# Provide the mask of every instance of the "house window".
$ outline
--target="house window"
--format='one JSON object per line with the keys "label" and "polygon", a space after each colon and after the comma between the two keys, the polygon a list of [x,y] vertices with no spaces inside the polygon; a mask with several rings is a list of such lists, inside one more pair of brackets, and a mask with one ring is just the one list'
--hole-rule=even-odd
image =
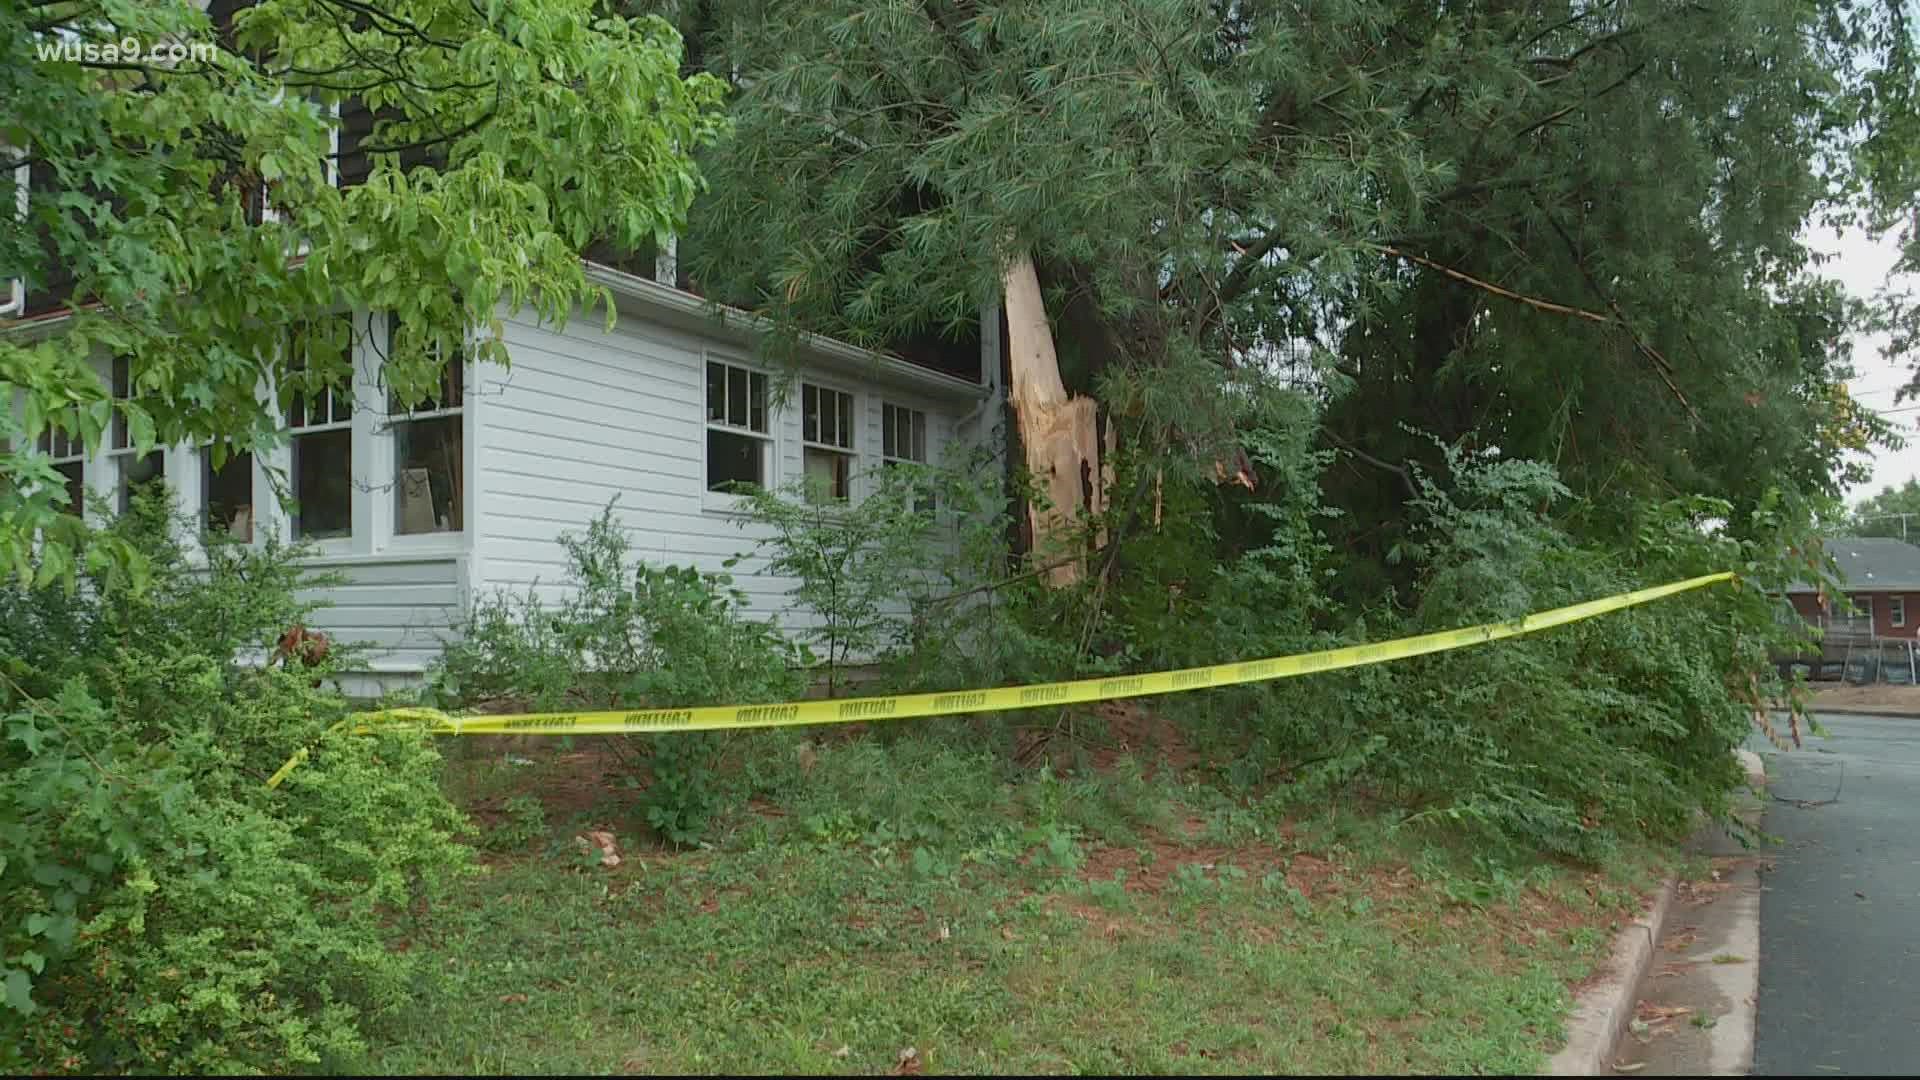
{"label": "house window", "polygon": [[[164,452],[158,449],[139,455],[124,411],[116,407],[112,417],[109,461],[115,480],[117,511],[123,514],[131,509],[134,495],[155,482],[164,482]],[[117,356],[112,360],[111,381],[111,396],[118,402],[131,401],[135,396],[130,371],[130,357]]]}
{"label": "house window", "polygon": [[[311,395],[295,391],[288,404],[287,421],[291,434],[291,471],[292,493],[295,504],[292,526],[295,539],[323,539],[349,537],[352,530],[352,394],[350,380],[346,386],[326,385]],[[290,369],[299,370],[312,366],[309,341],[297,332],[290,346]],[[350,354],[352,336],[348,326],[344,343]]]}
{"label": "house window", "polygon": [[1890,625],[1897,628],[1905,626],[1905,595],[1894,595],[1889,597]]}
{"label": "house window", "polygon": [[1873,610],[1871,594],[1850,594],[1848,598],[1852,610],[1846,620],[1846,625],[1851,629],[1859,631],[1870,630],[1873,625]]}
{"label": "house window", "polygon": [[[906,465],[924,465],[928,463],[927,440],[927,417],[923,411],[886,403],[882,407],[882,464],[888,468]],[[934,510],[934,497],[929,494],[916,500],[916,509],[924,513]]]}
{"label": "house window", "polygon": [[707,490],[719,492],[727,491],[737,484],[767,485],[772,440],[769,431],[766,374],[711,360],[707,365]]}
{"label": "house window", "polygon": [[850,498],[852,468],[854,460],[854,399],[852,394],[803,383],[802,391],[803,473],[810,498],[844,502]]}
{"label": "house window", "polygon": [[[275,202],[277,182],[270,183],[251,176],[245,182],[244,213],[247,224],[256,225],[279,221],[283,215],[283,208]],[[316,112],[325,114],[329,135],[328,151],[319,161],[320,170],[327,186],[339,187],[340,129],[340,107],[338,103],[326,104],[316,101],[308,102]]]}
{"label": "house window", "polygon": [[207,531],[220,531],[243,544],[253,540],[253,456],[251,452],[228,452],[223,463],[215,467],[213,446],[201,448],[201,527]]}
{"label": "house window", "polygon": [[408,409],[397,397],[389,397],[390,426],[394,436],[395,474],[394,532],[401,535],[463,531],[464,525],[464,356],[457,352],[444,363],[438,392]]}
{"label": "house window", "polygon": [[54,469],[62,476],[68,504],[74,514],[82,513],[85,505],[84,470],[86,451],[83,443],[79,438],[62,431],[50,429],[41,433],[38,442],[38,450],[51,458]]}

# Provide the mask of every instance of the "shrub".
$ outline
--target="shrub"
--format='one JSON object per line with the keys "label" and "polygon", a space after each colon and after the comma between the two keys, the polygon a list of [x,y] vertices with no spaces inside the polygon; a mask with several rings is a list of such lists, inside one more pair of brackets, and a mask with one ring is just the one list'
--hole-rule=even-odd
{"label": "shrub", "polygon": [[1778,629],[1763,589],[1782,544],[1772,530],[1744,542],[1705,527],[1725,504],[1686,499],[1648,508],[1620,545],[1577,540],[1549,514],[1568,497],[1550,468],[1534,462],[1473,459],[1449,450],[1450,489],[1422,477],[1417,538],[1399,553],[1420,565],[1420,601],[1396,630],[1410,634],[1504,619],[1720,569],[1739,568],[1750,580],[1737,589],[1723,586],[1605,615],[1525,637],[1404,661],[1344,676],[1330,694],[1324,744],[1340,768],[1426,819],[1450,821],[1507,848],[1542,849],[1589,861],[1604,858],[1629,834],[1679,835],[1699,808],[1724,817],[1737,770],[1730,753],[1752,729],[1743,672],[1764,670],[1766,645]]}
{"label": "shrub", "polygon": [[768,572],[796,580],[791,596],[814,620],[798,630],[813,647],[826,670],[828,696],[838,696],[849,664],[882,660],[908,646],[913,623],[912,598],[927,595],[937,578],[937,510],[921,496],[930,484],[924,470],[883,469],[869,474],[877,490],[856,504],[834,501],[817,486],[801,481],[777,490],[745,487],[747,513],[738,524],[763,526],[770,534],[757,547],[769,553]]}
{"label": "shrub", "polygon": [[770,623],[744,617],[746,598],[727,574],[632,563],[628,541],[609,504],[582,534],[564,534],[560,539],[569,560],[560,600],[550,607],[533,588],[520,595],[499,593],[478,600],[459,637],[446,647],[430,678],[430,693],[448,705],[467,707],[497,699],[516,704],[610,708],[661,707],[785,699],[799,692],[798,679],[789,669],[795,653]]}
{"label": "shrub", "polygon": [[[728,575],[631,563],[628,541],[609,504],[582,534],[561,537],[569,562],[562,600],[550,608],[533,589],[522,595],[496,595],[478,604],[460,639],[448,645],[431,678],[430,693],[445,704],[462,707],[495,700],[553,709],[563,703],[610,709],[763,702],[791,699],[804,689],[794,650],[770,623],[744,617],[745,597]],[[719,805],[714,763],[726,741],[719,735],[698,732],[645,736],[652,780],[642,802],[647,823],[672,843],[695,841]],[[615,745],[638,745],[624,738]]]}
{"label": "shrub", "polygon": [[142,592],[103,577],[89,578],[74,593],[10,588],[0,591],[0,838],[0,970],[0,1065],[59,1071],[277,1072],[340,1065],[363,1044],[365,1032],[413,996],[425,972],[395,945],[417,915],[469,865],[456,838],[465,822],[437,792],[435,749],[418,729],[330,740],[278,791],[262,785],[276,766],[346,713],[346,701],[312,684],[315,672],[252,668],[288,623],[303,615],[292,551],[274,544],[252,550],[209,538],[205,564],[191,563],[161,498],[143,498],[111,531],[150,557],[152,577]]}

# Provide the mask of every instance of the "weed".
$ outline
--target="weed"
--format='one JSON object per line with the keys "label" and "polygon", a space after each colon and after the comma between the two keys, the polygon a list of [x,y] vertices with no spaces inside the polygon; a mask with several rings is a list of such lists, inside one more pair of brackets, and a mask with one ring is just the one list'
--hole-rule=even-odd
{"label": "weed", "polygon": [[502,807],[506,819],[484,833],[481,844],[490,851],[507,852],[523,850],[537,840],[547,835],[548,827],[543,804],[536,798],[523,794],[507,798]]}
{"label": "weed", "polygon": [[1124,911],[1129,909],[1132,905],[1125,887],[1126,875],[1125,869],[1117,869],[1113,878],[1109,880],[1098,880],[1089,882],[1087,889],[1089,896],[1103,908],[1114,911]]}

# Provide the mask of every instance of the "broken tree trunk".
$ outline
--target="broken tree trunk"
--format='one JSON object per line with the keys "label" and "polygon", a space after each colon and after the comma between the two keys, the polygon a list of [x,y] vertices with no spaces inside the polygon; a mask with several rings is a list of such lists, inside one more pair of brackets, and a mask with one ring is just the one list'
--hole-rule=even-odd
{"label": "broken tree trunk", "polygon": [[[1023,254],[1010,263],[1002,275],[1011,368],[1010,392],[1027,467],[1049,503],[1044,509],[1029,503],[1028,512],[1035,557],[1044,561],[1069,556],[1075,517],[1080,509],[1096,515],[1105,509],[1107,472],[1101,465],[1101,441],[1097,426],[1097,404],[1092,397],[1071,397],[1064,386],[1036,272],[1031,258]],[[1048,573],[1052,585],[1068,585],[1085,575],[1084,553],[1081,558],[1066,560]]]}

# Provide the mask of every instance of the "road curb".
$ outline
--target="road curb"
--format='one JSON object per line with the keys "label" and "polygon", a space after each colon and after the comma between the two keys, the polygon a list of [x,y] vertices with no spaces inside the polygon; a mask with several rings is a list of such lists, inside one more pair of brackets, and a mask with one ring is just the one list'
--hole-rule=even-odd
{"label": "road curb", "polygon": [[1544,1076],[1590,1076],[1608,1074],[1616,1047],[1633,1017],[1640,983],[1650,964],[1674,898],[1676,879],[1669,877],[1661,883],[1647,912],[1617,933],[1606,966],[1607,976],[1580,994],[1566,1022],[1567,1045],[1550,1059]]}
{"label": "road curb", "polygon": [[[1675,898],[1677,879],[1669,876],[1662,882],[1645,914],[1617,933],[1606,964],[1606,976],[1579,995],[1566,1022],[1567,1045],[1550,1059],[1544,1076],[1582,1076],[1611,1075],[1618,1046],[1625,1035],[1639,999],[1639,987],[1649,969]],[[1765,766],[1758,753],[1738,748],[1734,753],[1751,787],[1762,788],[1765,783]],[[1745,1029],[1746,1061],[1751,1062],[1752,1030],[1750,1022]]]}
{"label": "road curb", "polygon": [[1906,709],[1873,707],[1867,706],[1856,707],[1809,704],[1807,712],[1818,714],[1837,714],[1909,719],[1920,719],[1920,714]]}

